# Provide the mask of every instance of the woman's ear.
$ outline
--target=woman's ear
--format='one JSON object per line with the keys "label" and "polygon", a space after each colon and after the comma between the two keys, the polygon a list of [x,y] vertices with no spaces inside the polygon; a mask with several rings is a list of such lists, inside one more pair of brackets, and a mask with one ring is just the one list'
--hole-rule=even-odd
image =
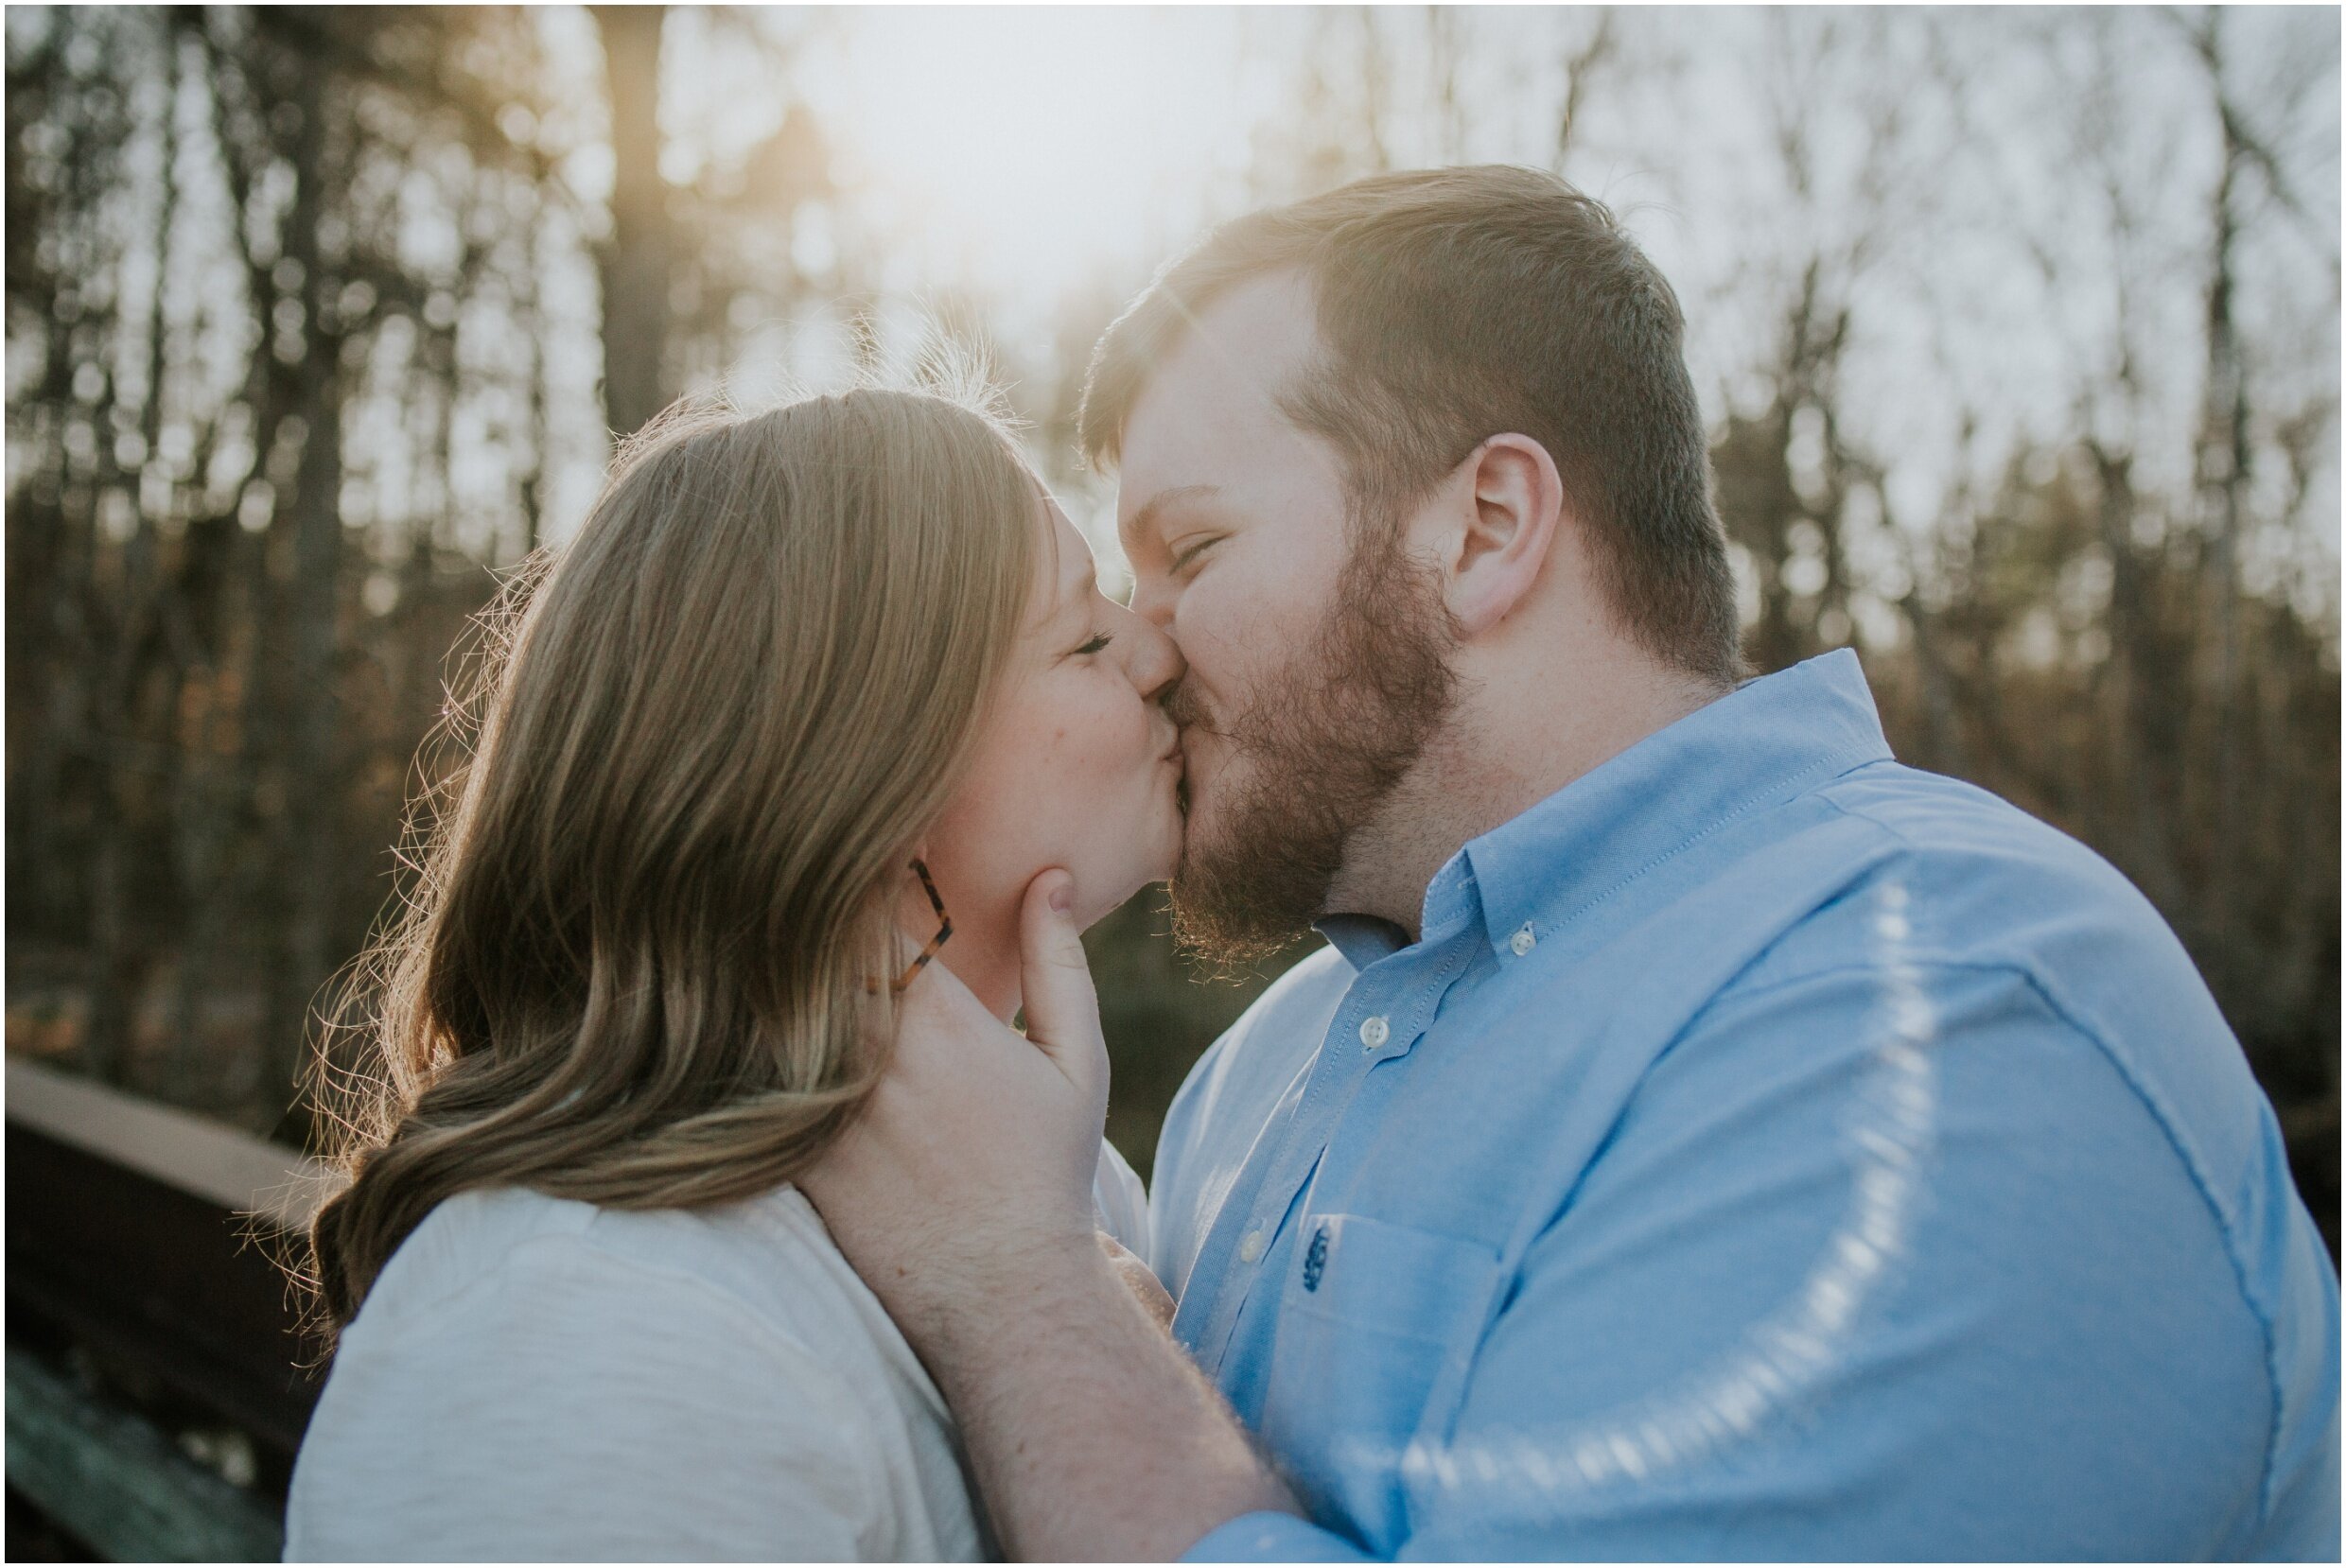
{"label": "woman's ear", "polygon": [[1458,475],[1463,491],[1457,532],[1448,555],[1447,603],[1464,636],[1471,639],[1498,625],[1528,598],[1553,548],[1566,499],[1558,470],[1545,446],[1525,435],[1507,433],[1490,437],[1462,463]]}

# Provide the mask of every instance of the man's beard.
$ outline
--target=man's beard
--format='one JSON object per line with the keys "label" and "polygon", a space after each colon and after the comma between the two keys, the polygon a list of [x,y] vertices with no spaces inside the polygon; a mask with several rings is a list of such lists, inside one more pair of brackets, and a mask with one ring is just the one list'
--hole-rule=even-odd
{"label": "man's beard", "polygon": [[1230,968],[1253,962],[1303,935],[1322,914],[1354,835],[1390,797],[1449,717],[1458,681],[1449,662],[1459,636],[1434,573],[1407,555],[1397,525],[1362,527],[1314,641],[1319,647],[1263,680],[1243,713],[1201,713],[1187,684],[1175,689],[1167,709],[1186,728],[1195,724],[1227,741],[1209,835],[1193,815],[1171,888],[1174,934],[1182,947],[1211,964]]}

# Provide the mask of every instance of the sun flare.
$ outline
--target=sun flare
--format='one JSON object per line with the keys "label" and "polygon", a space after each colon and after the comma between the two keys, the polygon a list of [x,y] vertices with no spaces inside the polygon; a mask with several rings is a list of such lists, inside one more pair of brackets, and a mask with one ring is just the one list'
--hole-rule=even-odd
{"label": "sun flare", "polygon": [[1221,10],[874,9],[854,13],[832,44],[838,68],[813,73],[807,91],[836,135],[847,172],[891,223],[927,250],[917,265],[1030,295],[1078,281],[1105,262],[1132,264],[1186,237],[1218,172],[1242,166],[1246,152],[1245,79],[1232,35],[1239,20]]}

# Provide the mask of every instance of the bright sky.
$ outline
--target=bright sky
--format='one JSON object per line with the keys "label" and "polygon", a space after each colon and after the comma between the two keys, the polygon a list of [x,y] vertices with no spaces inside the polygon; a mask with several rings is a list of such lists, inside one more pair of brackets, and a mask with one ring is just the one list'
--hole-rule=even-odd
{"label": "bright sky", "polygon": [[1228,9],[871,8],[846,14],[800,78],[809,105],[831,131],[875,222],[909,242],[902,266],[931,276],[958,274],[1001,296],[1050,297],[1094,274],[1103,260],[1143,266],[1189,236],[1216,183],[1244,169],[1248,131],[1276,76],[1245,62],[1264,53],[1240,48],[1244,19]]}
{"label": "bright sky", "polygon": [[[1879,206],[1894,237],[1848,291],[1861,325],[1845,368],[1847,416],[1868,444],[1891,457],[1893,497],[1905,516],[1930,515],[1966,462],[1991,479],[2008,441],[2057,438],[2071,427],[2079,377],[2109,357],[2113,265],[2101,253],[2066,114],[2092,28],[1988,12],[1958,14],[1929,36],[1919,23],[1886,24],[1886,45],[1833,49],[1822,66],[1805,58],[1809,36],[1841,24],[1749,13],[1625,12],[1621,60],[1597,75],[1566,172],[1615,206],[1679,289],[1690,315],[1689,357],[1713,418],[1723,414],[1742,366],[1770,356],[1805,254],[1845,247]],[[875,8],[766,14],[794,39],[783,94],[721,40],[683,44],[667,82],[677,122],[734,122],[758,136],[794,98],[821,125],[884,296],[909,307],[969,288],[1012,358],[1048,375],[1052,325],[1069,299],[1129,289],[1211,222],[1262,200],[1246,183],[1264,128],[1291,128],[1306,114],[1307,61],[1357,98],[1366,35],[1345,17],[1287,8]],[[1402,164],[1487,158],[1543,163],[1551,155],[1564,58],[1586,44],[1588,13],[1549,8],[1444,12],[1379,10],[1386,153]],[[2197,387],[2195,276],[2211,120],[2180,44],[2140,20],[2124,31],[2123,140],[2157,165],[2139,180],[2152,235],[2172,235],[2181,250],[2144,256],[2137,347],[2159,394],[2142,447],[2187,469]],[[1813,201],[1791,200],[1770,123],[1783,96],[1807,106]],[[1934,35],[1955,46],[1972,123],[1949,121],[1914,56]],[[2264,327],[2276,342],[2336,330],[2334,281],[2249,290],[2255,299],[2312,300],[2307,322]],[[1450,69],[1463,114],[1445,141],[1430,94]],[[1868,167],[1892,107],[1906,129],[1879,170]],[[2030,258],[2040,241],[2060,256],[2062,281],[2050,287]],[[1955,427],[1968,416],[1983,421],[1986,442],[1961,450]],[[2263,18],[2235,29],[2250,43],[2288,30]],[[2048,25],[2072,47],[2056,62],[2034,31]],[[2337,101],[2334,71],[2325,88],[2333,146]]]}

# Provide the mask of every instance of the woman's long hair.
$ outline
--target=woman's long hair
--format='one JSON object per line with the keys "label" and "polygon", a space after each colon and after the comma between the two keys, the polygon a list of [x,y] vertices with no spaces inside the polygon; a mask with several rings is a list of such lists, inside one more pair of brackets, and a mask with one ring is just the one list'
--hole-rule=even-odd
{"label": "woman's long hair", "polygon": [[643,1209],[719,1204],[768,1191],[804,1169],[854,1114],[884,1069],[894,1019],[884,976],[902,965],[893,921],[912,846],[940,813],[1018,631],[1038,563],[1042,492],[999,425],[962,397],[860,390],[757,413],[675,413],[630,444],[577,536],[512,584],[487,617],[470,757],[419,817],[418,880],[398,917],[354,973],[355,1024],[367,1060],[319,1084],[351,1184],[320,1210],[310,1232],[315,1281],[329,1333],[349,1322],[393,1252],[438,1203],[464,1190],[514,1186],[608,1206]]}

